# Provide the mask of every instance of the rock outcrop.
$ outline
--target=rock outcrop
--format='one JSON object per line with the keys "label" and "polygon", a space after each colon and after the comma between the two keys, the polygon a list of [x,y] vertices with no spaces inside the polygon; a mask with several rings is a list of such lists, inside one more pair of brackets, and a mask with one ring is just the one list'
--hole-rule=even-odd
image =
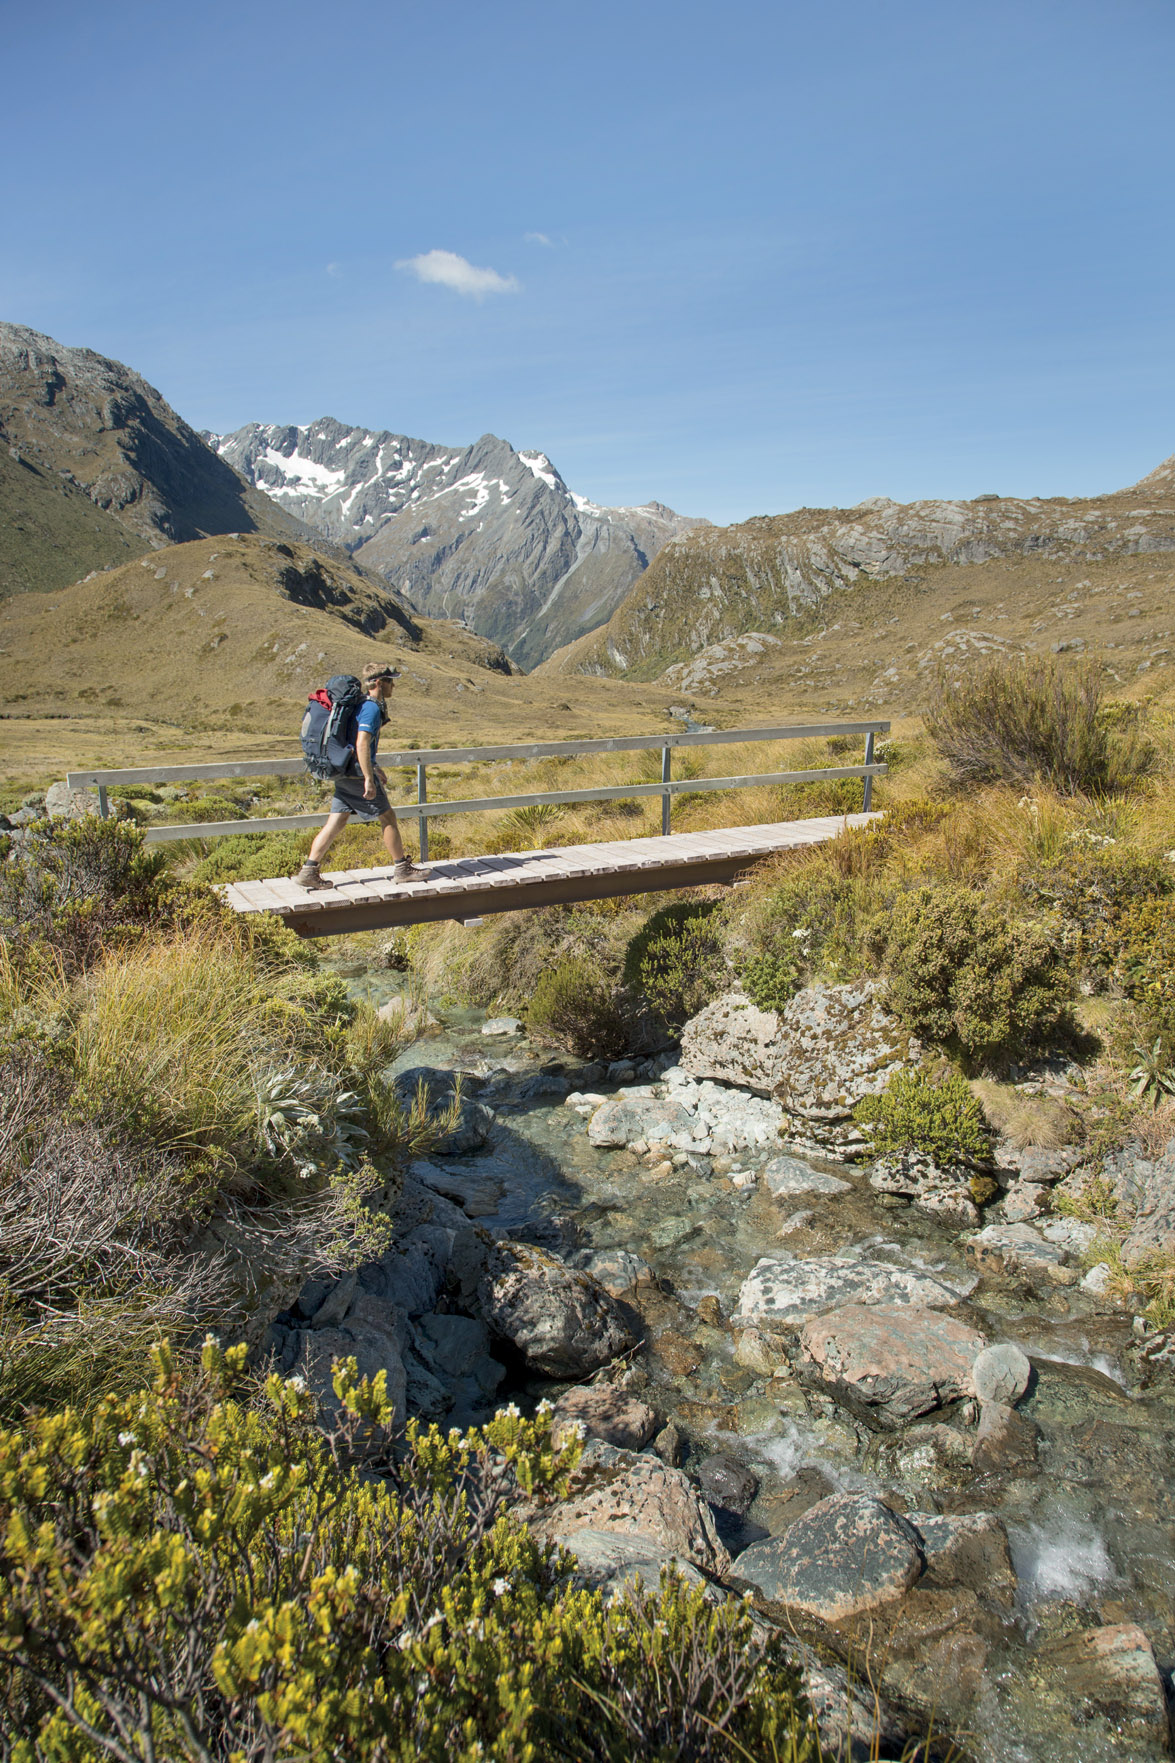
{"label": "rock outcrop", "polygon": [[522,1354],[535,1369],[553,1377],[575,1378],[591,1373],[635,1346],[635,1337],[610,1294],[589,1274],[569,1267],[552,1254],[526,1244],[502,1242],[489,1254],[478,1290],[479,1308],[495,1333]]}

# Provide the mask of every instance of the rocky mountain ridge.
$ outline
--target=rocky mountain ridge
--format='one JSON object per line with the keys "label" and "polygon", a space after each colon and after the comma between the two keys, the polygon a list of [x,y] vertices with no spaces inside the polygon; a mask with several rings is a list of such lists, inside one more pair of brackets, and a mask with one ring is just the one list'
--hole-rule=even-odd
{"label": "rocky mountain ridge", "polygon": [[282,508],[351,551],[356,560],[381,574],[428,616],[456,618],[504,647],[522,667],[533,667],[556,649],[604,623],[666,542],[700,524],[655,502],[634,508],[606,508],[572,492],[544,453],[517,450],[497,436],[484,435],[470,447],[447,447],[387,431],[350,427],[326,417],[303,427],[249,424],[229,435],[207,437],[220,456]]}
{"label": "rocky mountain ridge", "polygon": [[[960,566],[1017,558],[1070,563],[1175,550],[1175,462],[1168,460],[1136,485],[1095,499],[981,497],[971,501],[929,500],[903,505],[878,496],[849,509],[801,509],[785,515],[758,517],[727,528],[710,527],[679,536],[668,543],[606,626],[549,661],[551,670],[650,679],[708,649],[747,636],[791,635],[834,614],[830,600],[871,584],[901,579],[915,587]],[[852,600],[846,600],[836,614],[851,616]],[[958,588],[965,593],[965,571],[958,570]]]}

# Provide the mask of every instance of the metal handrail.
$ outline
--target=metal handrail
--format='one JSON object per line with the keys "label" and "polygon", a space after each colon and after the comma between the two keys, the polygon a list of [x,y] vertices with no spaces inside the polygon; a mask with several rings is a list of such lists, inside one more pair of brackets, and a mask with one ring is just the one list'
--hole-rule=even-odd
{"label": "metal handrail", "polygon": [[[870,811],[872,778],[885,772],[886,764],[873,761],[875,736],[891,731],[888,721],[771,726],[770,727],[474,748],[413,750],[379,757],[383,768],[416,770],[417,801],[394,808],[399,817],[418,820],[421,860],[427,860],[428,820],[445,815],[543,805],[662,796],[662,834],[669,835],[672,796],[680,793],[856,777],[864,779],[863,812]],[[427,801],[427,767],[431,764],[580,756],[585,754],[659,749],[662,756],[662,781],[590,789],[435,802]],[[834,736],[865,735],[866,743],[862,765],[717,778],[671,779],[671,753],[676,748]],[[248,777],[306,775],[301,756],[287,759],[216,762],[196,765],[95,769],[69,772],[66,780],[70,789],[97,788],[100,815],[109,815],[108,785]],[[314,814],[148,827],[144,836],[149,843],[299,829],[323,824],[326,814]]]}

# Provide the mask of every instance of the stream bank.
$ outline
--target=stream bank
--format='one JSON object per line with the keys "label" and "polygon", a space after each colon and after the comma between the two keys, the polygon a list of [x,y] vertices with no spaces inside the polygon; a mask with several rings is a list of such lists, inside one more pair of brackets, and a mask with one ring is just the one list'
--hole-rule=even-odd
{"label": "stream bank", "polygon": [[[437,1094],[462,1073],[462,1121],[448,1145],[412,1167],[400,1204],[395,1251],[337,1284],[306,1290],[271,1332],[280,1365],[320,1382],[333,1353],[358,1353],[361,1370],[387,1369],[402,1409],[464,1427],[508,1400],[529,1408],[546,1399],[590,1432],[584,1489],[550,1526],[599,1584],[651,1574],[670,1556],[713,1581],[754,1592],[767,1616],[783,1612],[801,1641],[878,1684],[900,1755],[903,1708],[946,1725],[981,1763],[1081,1763],[1169,1755],[1164,1676],[1175,1657],[1175,1429],[1169,1368],[1141,1357],[1132,1321],[1081,1272],[1082,1227],[1016,1207],[1069,1172],[1029,1162],[983,1218],[918,1171],[881,1172],[796,1139],[777,1101],[664,1060],[603,1066],[552,1057],[507,1022],[488,1023],[481,1011],[439,1008],[439,1026],[403,1054],[392,1071],[409,1090],[422,1073]],[[401,989],[397,974],[343,968],[352,991],[381,1006]]]}

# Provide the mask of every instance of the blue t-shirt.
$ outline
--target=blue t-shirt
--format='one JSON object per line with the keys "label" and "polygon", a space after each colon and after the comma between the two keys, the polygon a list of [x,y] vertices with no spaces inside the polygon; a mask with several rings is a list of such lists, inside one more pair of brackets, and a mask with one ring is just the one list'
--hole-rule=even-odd
{"label": "blue t-shirt", "polygon": [[383,721],[381,706],[373,698],[366,698],[356,713],[355,734],[356,745],[360,731],[366,731],[371,736],[371,759],[374,767],[378,746],[379,736]]}

